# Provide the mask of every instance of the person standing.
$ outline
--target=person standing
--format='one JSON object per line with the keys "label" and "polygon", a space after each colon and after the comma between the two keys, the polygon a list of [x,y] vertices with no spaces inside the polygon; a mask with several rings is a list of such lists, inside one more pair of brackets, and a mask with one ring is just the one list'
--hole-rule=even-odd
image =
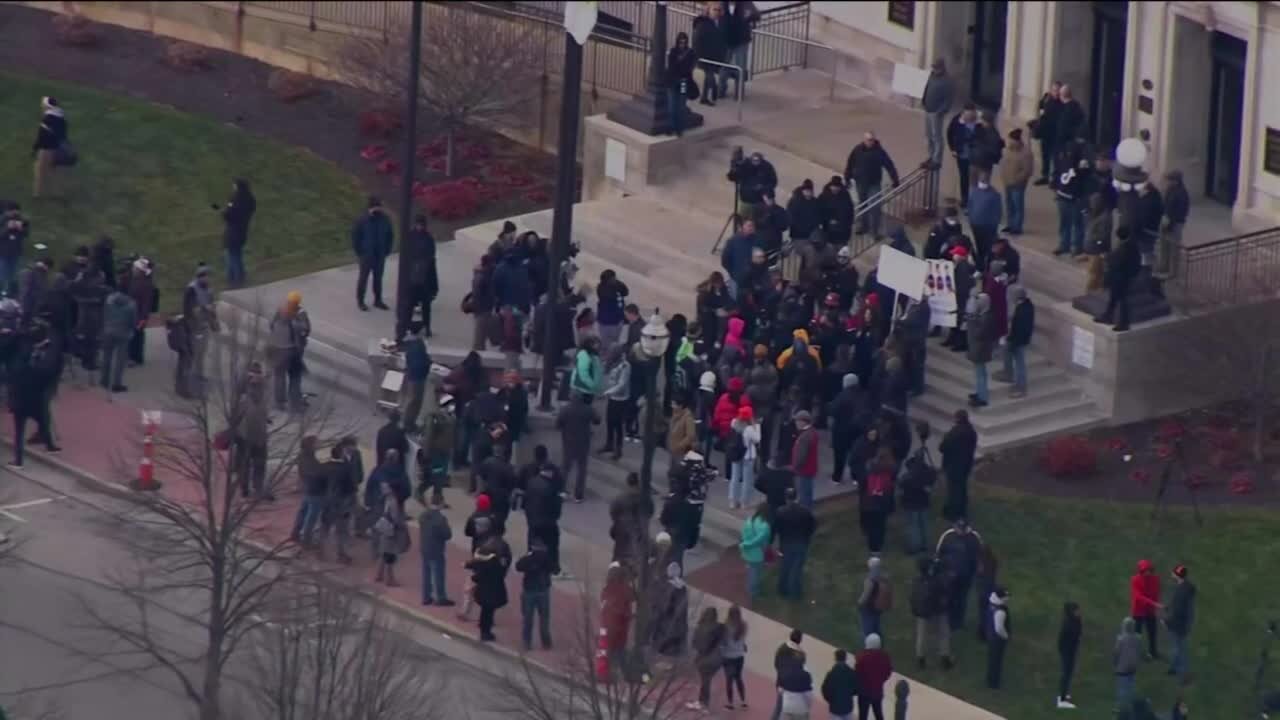
{"label": "person standing", "polygon": [[330,477],[317,457],[317,438],[311,434],[301,439],[296,464],[296,469],[303,492],[303,497],[296,513],[292,531],[288,539],[298,543],[303,549],[311,549],[312,532],[320,521],[325,509],[330,490]]}
{"label": "person standing", "polygon": [[204,365],[209,343],[210,335],[219,331],[215,297],[209,281],[210,267],[202,262],[197,265],[194,278],[186,287],[183,297],[183,320],[189,352],[184,355],[180,353],[177,371],[177,395],[186,398],[203,396],[204,382]]}
{"label": "person standing", "polygon": [[409,541],[408,527],[403,504],[398,495],[399,491],[388,478],[383,480],[381,514],[373,527],[379,559],[374,580],[375,584],[382,583],[391,588],[398,585],[394,573],[394,566],[399,556],[409,549]]}
{"label": "person standing", "polygon": [[842,389],[829,406],[833,463],[832,472],[832,482],[838,485],[843,483],[850,453],[857,439],[864,433],[867,416],[865,391],[860,387],[857,375],[850,373],[841,378]]}
{"label": "person standing", "polygon": [[823,699],[827,702],[829,711],[833,720],[852,720],[855,704],[858,694],[858,678],[853,668],[848,665],[846,651],[838,648],[834,654],[834,663],[824,679],[821,688]]}
{"label": "person standing", "polygon": [[425,325],[417,323],[411,325],[402,343],[405,371],[401,399],[404,428],[407,433],[417,432],[420,426],[419,422],[430,372],[431,360],[425,339],[427,332]]}
{"label": "person standing", "polygon": [[1113,647],[1112,660],[1113,673],[1116,679],[1116,713],[1125,713],[1132,706],[1135,695],[1136,683],[1136,674],[1141,661],[1142,649],[1141,639],[1135,631],[1136,623],[1132,617],[1124,617],[1120,632],[1117,636]]}
{"label": "person standing", "polygon": [[[761,16],[753,1],[747,0],[734,0],[723,4],[727,7],[726,15],[728,19],[726,42],[727,40],[729,62],[742,70],[741,76],[731,72],[726,74],[735,74],[735,85],[734,97],[737,98],[744,90],[745,84],[749,81],[751,72],[751,54],[750,50],[753,28]],[[722,79],[721,96],[727,95],[727,83]]]}
{"label": "person standing", "polygon": [[777,691],[777,698],[771,716],[772,720],[778,720],[781,714],[782,686],[783,679],[797,669],[803,670],[806,662],[806,655],[801,646],[803,635],[798,629],[792,629],[787,640],[776,649],[773,664],[775,671],[775,687]]}
{"label": "person standing", "polygon": [[687,703],[686,707],[692,711],[709,711],[712,681],[723,664],[722,647],[725,635],[725,626],[719,622],[715,607],[707,607],[702,611],[691,638],[691,648],[694,654],[693,662],[700,679],[698,700]]}
{"label": "person standing", "polygon": [[1025,219],[1025,193],[1028,184],[1035,173],[1034,156],[1030,148],[1023,140],[1023,134],[1021,128],[1014,128],[1008,134],[1007,152],[1001,167],[1006,209],[1005,215],[1007,224],[1003,231],[1013,235],[1022,235]]}
{"label": "person standing", "polygon": [[672,396],[672,413],[668,423],[668,430],[666,447],[671,458],[671,466],[676,466],[684,455],[694,449],[697,442],[697,425],[692,412],[687,406],[688,400],[686,395],[678,393]]}
{"label": "person standing", "polygon": [[761,503],[750,518],[744,522],[741,532],[739,547],[740,552],[747,569],[747,597],[754,601],[759,591],[759,584],[765,560],[765,549],[771,541],[773,533],[770,521],[771,512],[767,503]]}
{"label": "person standing", "polygon": [[448,607],[456,604],[447,596],[446,583],[446,552],[448,544],[452,537],[452,530],[448,519],[442,510],[444,504],[442,496],[433,495],[429,506],[418,516],[419,534],[419,547],[422,563],[422,604]]}
{"label": "person standing", "polygon": [[966,103],[960,112],[953,117],[947,129],[947,143],[956,161],[959,184],[960,206],[968,208],[970,181],[970,166],[973,156],[975,141],[977,134],[977,109],[973,103]]}
{"label": "person standing", "polygon": [[956,410],[954,417],[954,424],[944,436],[939,446],[941,455],[942,468],[947,480],[947,497],[943,514],[946,519],[954,520],[964,518],[968,516],[968,482],[975,460],[978,441],[976,431],[970,422],[967,410]]}
{"label": "person standing", "polygon": [[1116,233],[1117,242],[1107,257],[1105,275],[1109,294],[1107,307],[1102,314],[1094,318],[1095,322],[1106,324],[1114,322],[1113,330],[1121,333],[1130,329],[1129,294],[1132,283],[1141,271],[1141,253],[1138,243],[1128,227],[1121,227]]}
{"label": "person standing", "polygon": [[552,567],[547,547],[541,541],[534,539],[526,555],[516,562],[516,569],[522,576],[521,610],[522,616],[522,646],[525,653],[532,651],[532,635],[535,616],[537,616],[540,640],[543,650],[549,650],[553,647],[550,626],[550,610]]}
{"label": "person standing", "polygon": [[1039,100],[1037,118],[1032,121],[1032,136],[1040,141],[1041,161],[1041,173],[1035,184],[1039,186],[1045,186],[1050,184],[1053,171],[1053,161],[1056,155],[1056,125],[1061,106],[1059,95],[1061,85],[1060,81],[1053,81],[1048,90]]}
{"label": "person standing", "polygon": [[597,321],[602,351],[608,351],[620,341],[624,323],[624,309],[629,292],[628,286],[617,278],[615,270],[607,269],[601,273],[597,290]]}
{"label": "person standing", "polygon": [[974,408],[986,407],[989,403],[989,388],[987,366],[993,356],[996,334],[989,295],[983,291],[971,300],[966,320],[967,330],[967,357],[974,364],[975,392],[969,395],[969,405]]}
{"label": "person standing", "polygon": [[818,196],[818,211],[824,240],[827,245],[839,247],[847,245],[851,238],[855,213],[854,204],[842,177],[834,174]]}
{"label": "person standing", "polygon": [[955,84],[947,70],[944,58],[936,58],[932,64],[930,74],[921,99],[922,108],[926,114],[925,131],[928,148],[928,162],[933,169],[941,168],[944,148],[944,128],[946,115],[951,111],[955,96]]}
{"label": "person standing", "polygon": [[36,138],[32,148],[32,155],[34,159],[34,170],[32,198],[40,198],[52,183],[59,151],[68,142],[69,128],[63,109],[55,97],[47,96],[41,99],[42,115]]}
{"label": "person standing", "polygon": [[1062,621],[1058,637],[1058,649],[1061,662],[1061,671],[1058,696],[1056,702],[1057,709],[1077,709],[1070,694],[1082,632],[1082,622],[1079,604],[1069,601],[1064,604]]}
{"label": "person standing", "polygon": [[[735,300],[740,299],[740,294],[747,290],[747,279],[750,274],[754,250],[761,246],[756,233],[756,225],[753,219],[745,219],[735,233],[726,241],[720,257],[721,266],[724,270],[729,296]],[[704,331],[717,343],[720,339],[717,327],[703,327]],[[720,319],[717,324],[724,322]]]}
{"label": "person standing", "polygon": [[436,240],[429,230],[426,214],[416,214],[413,225],[403,242],[399,262],[408,264],[407,278],[408,287],[402,290],[403,303],[398,309],[396,337],[402,337],[412,324],[414,313],[420,309],[424,338],[432,337],[431,305],[438,294],[439,284],[436,260]]}
{"label": "person standing", "polygon": [[272,489],[265,487],[269,434],[269,409],[265,386],[265,377],[260,363],[253,362],[246,375],[245,387],[233,414],[239,418],[234,430],[234,451],[236,473],[242,497],[249,497],[251,490],[257,498],[264,500],[274,500]]}
{"label": "person standing", "polygon": [[588,336],[582,340],[574,358],[574,366],[569,379],[572,392],[582,395],[585,402],[589,404],[600,394],[603,388],[603,366],[599,357],[602,349],[602,342],[599,337]]}
{"label": "person standing", "polygon": [[604,445],[598,450],[599,454],[612,454],[615,461],[621,459],[624,440],[624,428],[631,391],[630,384],[632,374],[627,349],[622,345],[615,345],[607,350],[602,388],[606,404],[605,420],[606,428],[606,437]]}
{"label": "person standing", "polygon": [[535,460],[521,470],[521,486],[523,490],[523,508],[525,513],[528,537],[526,545],[531,546],[539,540],[546,546],[553,576],[562,574],[560,559],[560,529],[558,524],[563,508],[563,479],[555,465],[550,462],[546,446],[540,445],[535,448]]}
{"label": "person standing", "polygon": [[142,365],[144,361],[145,331],[151,314],[157,310],[156,306],[158,295],[152,276],[151,262],[146,258],[138,258],[133,262],[124,278],[122,289],[133,299],[136,311],[136,322],[128,344],[129,362],[134,365]]}
{"label": "person standing", "polygon": [[1085,208],[1083,203],[1090,181],[1091,170],[1087,156],[1076,161],[1070,146],[1064,146],[1056,162],[1061,169],[1054,175],[1052,187],[1054,188],[1059,221],[1058,225],[1059,243],[1053,254],[1060,255],[1071,253],[1074,258],[1084,253],[1084,222]]}
{"label": "person standing", "polygon": [[[859,204],[865,204],[872,198],[881,193],[884,172],[888,173],[895,188],[900,184],[898,172],[891,158],[873,132],[864,132],[863,140],[851,150],[847,160],[844,175],[846,182],[851,182],[856,189]],[[866,212],[863,220],[855,230],[855,234],[862,235],[869,231],[874,237],[880,237],[882,208],[877,205]]]}
{"label": "person standing", "polygon": [[799,503],[810,510],[814,504],[814,481],[819,469],[820,440],[818,432],[813,426],[811,414],[805,410],[800,410],[793,415],[796,431],[791,450],[790,467],[794,475],[795,488]]}
{"label": "person standing", "polygon": [[480,641],[485,642],[493,642],[497,639],[493,633],[496,611],[507,604],[508,600],[505,578],[510,565],[510,549],[500,535],[495,534],[487,539],[464,566],[474,573],[474,601],[480,608],[479,625]]}
{"label": "person standing", "polygon": [[[1074,143],[1077,138],[1083,137],[1087,130],[1088,119],[1083,107],[1080,102],[1074,99],[1071,87],[1065,83],[1059,87],[1058,96],[1058,111],[1053,123],[1054,137],[1054,151],[1058,152]],[[1066,167],[1055,166],[1054,171],[1059,174],[1066,171]],[[1060,158],[1061,154],[1054,157]]]}
{"label": "person standing", "polygon": [[1189,571],[1185,565],[1176,565],[1171,574],[1175,584],[1170,602],[1166,609],[1165,624],[1172,638],[1173,646],[1173,653],[1168,674],[1174,676],[1181,682],[1185,682],[1189,668],[1187,644],[1195,617],[1196,587],[1188,578]]}
{"label": "person standing", "polygon": [[789,488],[786,492],[787,503],[775,513],[773,531],[777,540],[781,557],[778,580],[778,595],[785,598],[798,599],[802,597],[804,591],[803,572],[810,544],[817,527],[816,519],[809,507],[798,502],[794,488]]}
{"label": "person standing", "polygon": [[1130,591],[1131,615],[1138,633],[1147,635],[1148,646],[1147,659],[1159,658],[1158,645],[1158,613],[1164,606],[1160,604],[1160,579],[1151,560],[1142,559],[1137,563],[1137,572],[1130,578]]}
{"label": "person standing", "polygon": [[675,38],[674,44],[668,52],[665,70],[667,104],[671,128],[670,132],[677,137],[682,137],[687,121],[687,102],[688,94],[694,86],[693,73],[698,57],[691,47],[688,34],[680,31]]}
{"label": "person standing", "polygon": [[856,654],[854,668],[858,681],[859,720],[867,720],[869,715],[874,714],[876,720],[884,720],[883,710],[884,686],[893,674],[893,666],[889,654],[882,649],[882,640],[880,634],[867,635],[864,641],[864,649]]}
{"label": "person standing", "polygon": [[927,552],[928,536],[928,518],[933,488],[937,479],[937,471],[927,444],[930,433],[928,423],[919,422],[916,429],[921,444],[906,460],[900,473],[900,482],[902,486],[901,501],[908,520],[907,545],[908,554],[914,554]]}
{"label": "person standing", "polygon": [[13,454],[12,467],[22,468],[24,460],[24,448],[26,441],[26,420],[31,419],[37,423],[36,437],[45,444],[49,453],[58,453],[61,449],[54,441],[47,397],[61,366],[60,352],[45,323],[39,323],[28,334],[28,339],[20,345],[14,367],[10,369],[9,405],[14,418]]}
{"label": "person standing", "polygon": [[864,579],[862,591],[858,600],[858,610],[861,630],[864,638],[873,634],[881,635],[881,619],[883,612],[892,607],[892,585],[883,570],[883,564],[880,556],[872,555],[867,562],[868,572]]}
{"label": "person standing", "polygon": [[1002,213],[1001,200],[999,195],[990,184],[990,175],[985,171],[979,171],[976,180],[976,186],[969,193],[966,206],[976,251],[976,267],[984,271],[991,259],[992,247],[998,234]]}
{"label": "person standing", "polygon": [[954,632],[963,628],[967,609],[968,598],[977,574],[982,545],[982,538],[963,518],[959,518],[941,536],[935,550],[935,554],[940,560],[950,579],[948,612],[950,628]]}
{"label": "person standing", "polygon": [[731,424],[729,439],[726,442],[726,453],[731,463],[731,471],[729,485],[730,509],[740,509],[747,506],[754,491],[754,474],[761,438],[760,425],[750,405],[743,403],[738,409],[738,414]]}
{"label": "person standing", "polygon": [[[495,266],[494,256],[489,253],[480,258],[479,262],[472,272],[471,289],[462,302],[462,312],[472,315],[472,350],[479,351],[486,349],[489,342],[490,330],[493,322],[496,299],[494,286]],[[560,354],[553,351],[546,351],[543,356],[559,362]],[[544,322],[559,322],[548,316],[544,316]],[[545,338],[545,333],[538,335],[535,327],[535,338]],[[538,339],[539,347],[544,340]]]}
{"label": "person standing", "polygon": [[917,666],[920,670],[926,669],[929,645],[934,644],[944,671],[953,667],[950,652],[950,629],[947,619],[947,581],[942,564],[936,557],[922,556],[918,560],[919,572],[913,581],[910,600],[912,613],[915,618],[915,647]]}
{"label": "person standing", "polygon": [[1161,224],[1153,271],[1154,276],[1162,281],[1175,277],[1177,273],[1177,256],[1182,244],[1182,233],[1190,211],[1190,199],[1183,181],[1182,171],[1174,169],[1165,174],[1166,183],[1163,193],[1163,203],[1164,217]]}
{"label": "person standing", "polygon": [[212,209],[220,211],[224,226],[223,238],[227,284],[231,288],[243,287],[246,275],[243,258],[243,251],[248,239],[249,226],[256,209],[256,200],[252,192],[248,180],[238,178],[233,181],[233,193],[223,208],[215,204]]}
{"label": "person standing", "polygon": [[724,671],[726,691],[726,710],[734,709],[734,693],[735,687],[740,703],[739,708],[747,708],[743,674],[747,649],[747,639],[748,627],[743,619],[741,608],[735,604],[728,609],[724,627],[724,634],[720,651]]}
{"label": "person standing", "polygon": [[123,373],[127,360],[128,344],[136,328],[138,310],[131,296],[121,290],[115,290],[109,294],[104,306],[102,335],[103,343],[103,358],[99,381],[100,386],[114,393],[123,392],[128,389],[123,383]]}
{"label": "person standing", "polygon": [[[702,60],[724,63],[728,56],[727,33],[727,20],[724,16],[723,7],[720,2],[706,2],[701,5],[703,12],[692,21],[692,46],[697,59]],[[701,65],[704,79],[703,87],[699,103],[713,107],[717,99],[722,96],[725,80],[720,79],[722,69],[717,65],[704,61]]]}
{"label": "person standing", "polygon": [[1008,591],[1004,588],[998,587],[992,591],[989,600],[990,623],[991,631],[988,641],[987,687],[991,689],[999,689],[1001,685],[1004,659],[1011,636],[1012,624],[1008,606]]}
{"label": "person standing", "polygon": [[582,503],[585,498],[586,475],[591,443],[592,427],[600,423],[599,415],[591,405],[587,395],[578,394],[574,400],[564,405],[559,412],[556,419],[557,428],[560,432],[562,443],[562,456],[561,467],[565,477],[573,475],[575,479],[573,493],[574,503]]}
{"label": "person standing", "polygon": [[26,244],[30,231],[30,222],[22,215],[20,206],[16,202],[5,203],[3,216],[0,216],[0,292],[13,293]]}
{"label": "person standing", "polygon": [[1012,383],[1011,398],[1026,397],[1027,387],[1026,352],[1034,333],[1035,321],[1035,308],[1023,285],[1019,284],[1009,288],[1009,295],[1012,301],[1013,311],[1008,334],[1004,342],[1004,371],[997,379],[1006,380]]}
{"label": "person standing", "polygon": [[385,263],[394,246],[394,230],[392,222],[380,199],[375,196],[369,196],[366,211],[354,224],[351,233],[352,249],[358,260],[358,277],[356,291],[357,305],[361,311],[368,311],[365,301],[366,291],[371,275],[375,308],[390,309],[383,301],[382,284]]}
{"label": "person standing", "polygon": [[781,720],[808,720],[813,702],[813,689],[812,676],[805,667],[794,668],[782,679],[779,686],[781,693],[779,707]]}
{"label": "person standing", "polygon": [[274,398],[277,409],[299,413],[305,409],[305,401],[301,387],[302,374],[305,370],[303,356],[311,328],[308,315],[301,306],[302,298],[301,293],[292,290],[287,296],[285,304],[274,314],[269,327],[268,352],[272,367]]}

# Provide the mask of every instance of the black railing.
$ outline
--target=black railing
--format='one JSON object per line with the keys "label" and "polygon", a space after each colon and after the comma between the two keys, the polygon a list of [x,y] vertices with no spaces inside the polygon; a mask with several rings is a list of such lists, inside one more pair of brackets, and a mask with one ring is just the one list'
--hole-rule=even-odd
{"label": "black railing", "polygon": [[1174,281],[1169,288],[1175,292],[1174,301],[1185,310],[1194,310],[1245,303],[1276,297],[1280,292],[1280,226],[1269,229],[1190,247],[1180,247],[1174,255]]}
{"label": "black railing", "polygon": [[[857,204],[855,208],[855,225],[871,212],[878,209],[884,218],[888,218],[908,226],[929,220],[937,215],[939,188],[939,170],[925,164],[902,178],[899,185],[886,188],[879,193]],[[849,247],[855,258],[876,245],[877,239],[872,235],[854,236]]]}

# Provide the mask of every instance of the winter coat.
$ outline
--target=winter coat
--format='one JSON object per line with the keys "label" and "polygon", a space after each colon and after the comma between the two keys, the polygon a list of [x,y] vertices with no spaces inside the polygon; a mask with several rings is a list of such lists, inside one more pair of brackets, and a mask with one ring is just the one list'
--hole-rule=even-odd
{"label": "winter coat", "polygon": [[1067,102],[1058,101],[1059,103],[1053,125],[1055,144],[1060,147],[1074,140],[1084,127],[1087,119],[1081,103],[1073,98]]}
{"label": "winter coat", "polygon": [[418,518],[419,530],[419,549],[422,556],[426,558],[439,558],[444,556],[448,543],[452,537],[452,531],[447,516],[437,508],[428,508],[421,513]]}
{"label": "winter coat", "polygon": [[1091,255],[1104,255],[1110,252],[1112,248],[1113,224],[1113,217],[1111,211],[1105,211],[1089,218],[1086,231],[1086,251]]}
{"label": "winter coat", "polygon": [[576,454],[587,454],[589,450],[592,426],[599,423],[600,419],[594,408],[585,403],[576,401],[565,404],[560,410],[556,420],[556,424],[561,433],[563,448],[566,452]]}
{"label": "winter coat", "polygon": [[969,315],[966,321],[966,327],[968,347],[967,356],[970,361],[976,364],[986,363],[991,361],[993,354],[997,333],[993,323],[994,318],[987,306]]}
{"label": "winter coat", "polygon": [[772,530],[767,519],[758,515],[754,515],[745,521],[742,527],[739,546],[740,552],[744,562],[751,564],[757,564],[764,561],[764,549],[769,543],[772,537]]}
{"label": "winter coat", "polygon": [[1185,223],[1188,217],[1190,208],[1190,199],[1185,185],[1178,183],[1167,185],[1164,194],[1164,210],[1165,216],[1170,224],[1180,225]]}
{"label": "winter coat", "polygon": [[400,262],[408,264],[407,276],[410,285],[422,288],[428,297],[434,298],[438,293],[439,286],[436,262],[436,241],[432,233],[423,229],[413,229],[402,244]]}
{"label": "winter coat", "polygon": [[750,407],[749,401],[742,391],[735,392],[731,390],[722,394],[717,401],[713,413],[711,430],[721,438],[726,438],[731,430],[731,424],[738,415],[740,407]]}
{"label": "winter coat", "polygon": [[391,253],[394,241],[394,231],[392,223],[385,211],[380,208],[375,208],[362,216],[354,223],[351,233],[351,238],[353,253],[363,261],[381,262]]}
{"label": "winter coat", "polygon": [[679,89],[682,83],[693,81],[692,73],[698,58],[696,53],[690,48],[671,47],[667,54],[665,70],[665,80],[667,88]]}
{"label": "winter coat", "polygon": [[33,151],[44,150],[55,150],[68,138],[69,130],[68,123],[61,108],[55,108],[43,114],[36,138],[33,144]]}
{"label": "winter coat", "polygon": [[754,3],[747,0],[736,0],[732,2],[726,2],[725,16],[728,20],[727,29],[727,43],[729,48],[734,48],[749,44],[752,39],[752,29],[754,25],[760,19],[760,14]]}
{"label": "winter coat", "polygon": [[940,537],[935,553],[948,571],[954,576],[972,578],[977,574],[982,547],[982,538],[975,530],[963,533],[951,527]]}
{"label": "winter coat", "polygon": [[1014,305],[1007,342],[1010,347],[1017,348],[1029,345],[1034,331],[1035,315],[1035,309],[1031,300],[1028,298]]}
{"label": "winter coat", "polygon": [[534,299],[528,271],[514,253],[503,258],[493,274],[493,287],[495,304],[499,307],[512,307],[523,313],[528,313]]}
{"label": "winter coat", "polygon": [[828,192],[824,190],[818,197],[819,217],[823,228],[828,234],[828,241],[832,232],[838,237],[849,232],[852,227],[855,211],[854,205],[850,195],[845,189],[840,189],[834,192]]}
{"label": "winter coat", "polygon": [[997,228],[1001,222],[1003,209],[1001,197],[990,185],[986,187],[976,186],[970,191],[968,199],[968,208],[969,220],[972,227]]}
{"label": "winter coat", "polygon": [[858,678],[854,669],[844,662],[838,662],[833,665],[824,679],[821,688],[821,692],[824,699],[828,704],[829,711],[832,716],[851,716],[854,708],[854,701],[858,694]]}
{"label": "winter coat", "polygon": [[1141,637],[1135,633],[1135,621],[1127,616],[1122,622],[1121,630],[1116,639],[1113,649],[1113,673],[1120,676],[1130,676],[1135,675],[1138,669],[1143,655]]}
{"label": "winter coat", "polygon": [[790,467],[796,476],[812,478],[818,475],[820,442],[817,430],[811,426],[797,433],[792,447],[790,461]]}
{"label": "winter coat", "polygon": [[757,205],[761,203],[765,192],[771,192],[775,190],[778,180],[775,168],[768,160],[762,160],[758,165],[748,160],[739,164],[730,172],[729,179],[738,184],[740,201],[749,205]]}
{"label": "winter coat", "polygon": [[969,423],[957,424],[951,428],[944,436],[940,445],[941,461],[944,469],[949,474],[967,474],[973,465],[978,442],[978,438],[974,427]]}
{"label": "winter coat", "polygon": [[1082,634],[1082,620],[1077,616],[1065,617],[1060,627],[1058,638],[1058,650],[1061,655],[1068,656],[1076,656]]}
{"label": "winter coat", "polygon": [[863,142],[857,143],[848,156],[844,173],[846,181],[851,181],[859,186],[866,185],[881,185],[884,172],[888,173],[894,185],[899,183],[898,172],[890,156],[879,141],[874,141],[870,148]]}
{"label": "winter coat", "polygon": [[673,411],[669,424],[666,447],[673,458],[682,458],[684,454],[694,449],[697,441],[697,433],[696,424],[691,411],[687,407]]}
{"label": "winter coat", "polygon": [[1105,275],[1108,288],[1116,288],[1127,287],[1128,283],[1136,277],[1141,269],[1141,252],[1137,241],[1131,238],[1117,243],[1107,257]]}
{"label": "winter coat", "polygon": [[620,280],[615,278],[603,283],[597,288],[597,324],[606,326],[621,325],[624,321],[624,309],[629,292],[629,288]]}
{"label": "winter coat", "polygon": [[752,251],[759,246],[758,238],[754,235],[745,235],[741,233],[736,233],[726,241],[725,246],[721,253],[721,266],[732,279],[742,285],[750,272]]}
{"label": "winter coat", "polygon": [[1160,577],[1152,572],[1139,572],[1132,576],[1130,582],[1130,616],[1135,617],[1154,617],[1157,613],[1156,605],[1160,600]]}
{"label": "winter coat", "polygon": [[1171,599],[1166,609],[1166,625],[1169,631],[1182,636],[1190,634],[1195,617],[1195,605],[1196,587],[1188,580],[1184,580],[1174,586]]}
{"label": "winter coat", "polygon": [[625,401],[629,399],[631,391],[631,374],[632,366],[624,357],[605,370],[603,385],[603,394],[606,399],[616,401]]}
{"label": "winter coat", "polygon": [[242,394],[238,408],[239,416],[235,431],[235,437],[238,442],[242,442],[251,447],[265,449],[269,443],[268,425],[269,411],[264,388],[259,384],[256,388],[251,386]]}
{"label": "winter coat", "polygon": [[951,77],[945,73],[931,72],[925,87],[921,102],[924,112],[932,114],[950,112],[955,96],[955,84]]}
{"label": "winter coat", "polygon": [[962,113],[956,113],[948,125],[946,132],[946,140],[949,148],[959,159],[971,160],[974,152],[973,146],[976,136],[977,125],[968,126],[961,119]]}
{"label": "winter coat", "polygon": [[891,676],[893,671],[892,662],[887,652],[879,649],[869,649],[857,652],[854,668],[858,681],[860,697],[876,700],[882,699],[884,695],[884,686]]}
{"label": "winter coat", "polygon": [[505,578],[509,565],[509,560],[503,557],[501,553],[488,554],[480,552],[466,563],[465,567],[473,572],[474,582],[473,598],[477,604],[483,608],[500,608],[506,605],[508,600]]}
{"label": "winter coat", "polygon": [[132,337],[137,325],[137,308],[132,298],[124,292],[116,291],[109,295],[104,307],[103,316],[102,338],[107,341],[125,341]]}
{"label": "winter coat", "polygon": [[1008,328],[1008,309],[1009,289],[1006,283],[997,276],[987,273],[983,286],[983,290],[990,300],[990,325],[993,332],[995,342],[1006,336]]}
{"label": "winter coat", "polygon": [[724,62],[728,54],[728,50],[725,23],[718,25],[714,19],[709,16],[697,16],[692,23],[692,32],[691,45],[697,57],[718,62]]}
{"label": "winter coat", "polygon": [[821,226],[820,208],[817,196],[806,198],[801,190],[797,189],[793,193],[786,209],[790,220],[789,237],[793,240],[809,238],[815,230]]}
{"label": "winter coat", "polygon": [[1005,188],[1016,187],[1025,187],[1035,173],[1035,167],[1034,154],[1028,144],[1019,141],[1015,141],[1008,144],[1007,153],[1001,166],[1001,178]]}
{"label": "winter coat", "polygon": [[545,592],[551,588],[552,564],[549,553],[544,549],[534,549],[516,562],[516,570],[522,574],[522,590],[526,592]]}
{"label": "winter coat", "polygon": [[252,193],[246,190],[245,192],[237,192],[226,204],[221,211],[224,227],[223,239],[225,247],[233,250],[242,249],[247,242],[249,225],[252,218],[256,211],[256,200]]}
{"label": "winter coat", "polygon": [[781,546],[793,544],[801,544],[808,545],[816,531],[817,525],[816,518],[811,510],[797,503],[793,502],[785,505],[776,511],[773,526],[774,535]]}
{"label": "winter coat", "polygon": [[1006,142],[1000,137],[999,132],[992,126],[981,122],[975,127],[971,160],[975,168],[990,170],[1001,161]]}
{"label": "winter coat", "polygon": [[546,477],[540,469],[523,482],[524,496],[523,506],[526,518],[526,524],[530,527],[547,527],[556,525],[561,516],[563,508],[563,499],[560,495],[563,486],[553,477]]}
{"label": "winter coat", "polygon": [[574,368],[571,378],[571,386],[573,391],[592,396],[599,395],[603,386],[603,371],[601,362],[598,356],[584,349],[580,349],[576,354]]}
{"label": "winter coat", "polygon": [[427,351],[426,344],[421,338],[414,337],[404,344],[405,378],[415,382],[425,382],[429,374],[431,362],[430,356]]}

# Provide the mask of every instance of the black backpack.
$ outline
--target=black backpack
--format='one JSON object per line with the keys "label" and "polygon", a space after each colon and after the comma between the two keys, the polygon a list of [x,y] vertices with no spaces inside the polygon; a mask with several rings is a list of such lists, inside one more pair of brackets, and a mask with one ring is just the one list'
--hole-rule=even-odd
{"label": "black backpack", "polygon": [[726,458],[731,462],[741,462],[746,456],[747,448],[741,432],[731,430],[728,437],[725,442],[725,450]]}

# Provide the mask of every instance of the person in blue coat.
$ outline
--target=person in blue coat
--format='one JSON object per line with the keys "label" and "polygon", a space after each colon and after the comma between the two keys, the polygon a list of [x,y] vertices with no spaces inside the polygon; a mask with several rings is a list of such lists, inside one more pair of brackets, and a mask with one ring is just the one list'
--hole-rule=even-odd
{"label": "person in blue coat", "polygon": [[375,308],[389,309],[382,298],[382,280],[386,259],[392,251],[394,243],[394,230],[392,222],[379,198],[371,196],[368,201],[366,212],[354,223],[351,233],[352,249],[358,260],[359,270],[356,293],[357,303],[360,310],[367,311],[368,307],[365,302],[366,289],[371,274]]}
{"label": "person in blue coat", "polygon": [[721,266],[726,271],[729,291],[732,296],[737,299],[740,286],[744,283],[751,270],[752,252],[758,245],[755,222],[749,218],[743,222],[738,232],[731,237],[726,242],[721,254]]}

